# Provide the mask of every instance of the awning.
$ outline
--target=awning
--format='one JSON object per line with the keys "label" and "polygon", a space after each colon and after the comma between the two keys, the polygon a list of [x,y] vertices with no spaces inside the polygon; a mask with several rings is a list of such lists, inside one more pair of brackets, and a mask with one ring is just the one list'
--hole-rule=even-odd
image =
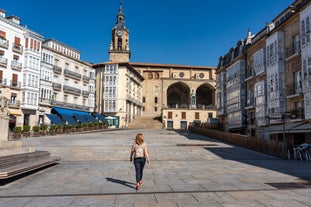
{"label": "awning", "polygon": [[105,122],[106,121],[104,116],[101,114],[97,113],[93,113],[94,116],[98,118],[98,120],[103,121],[101,122]]}
{"label": "awning", "polygon": [[73,114],[74,110],[67,109],[55,107],[51,110],[57,113],[59,115],[66,121],[70,124],[75,124],[76,122],[74,118],[73,119]]}
{"label": "awning", "polygon": [[9,115],[21,116],[22,115],[22,111],[19,109],[9,109],[8,112],[9,110]]}
{"label": "awning", "polygon": [[259,133],[265,133],[276,134],[285,132],[286,133],[290,133],[294,131],[295,131],[295,127],[299,126],[303,124],[303,122],[295,122],[291,123],[287,123],[283,125],[283,124],[276,125],[272,125],[268,127],[262,128],[263,129],[259,130]]}
{"label": "awning", "polygon": [[56,115],[54,114],[45,114],[51,121],[52,123],[57,125],[58,124],[63,124],[62,120]]}
{"label": "awning", "polygon": [[64,120],[65,119],[68,123],[69,124],[74,124],[77,122],[75,120],[71,115],[67,114],[60,114]]}
{"label": "awning", "polygon": [[73,115],[80,123],[84,123],[88,122],[84,115],[75,113]]}
{"label": "awning", "polygon": [[87,119],[88,122],[98,122],[94,117],[89,114],[87,114],[83,116]]}
{"label": "awning", "polygon": [[302,124],[298,126],[297,126],[294,128],[292,130],[293,133],[304,133],[311,132],[311,123],[306,123]]}

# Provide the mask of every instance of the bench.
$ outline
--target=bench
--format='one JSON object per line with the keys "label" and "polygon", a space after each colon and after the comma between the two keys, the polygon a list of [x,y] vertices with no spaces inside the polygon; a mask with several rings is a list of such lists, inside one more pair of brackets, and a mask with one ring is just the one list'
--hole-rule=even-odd
{"label": "bench", "polygon": [[18,154],[4,156],[0,157],[0,179],[5,179],[25,173],[31,171],[47,166],[54,164],[60,161],[60,157],[52,156],[49,155],[51,154],[47,151],[33,151],[35,152],[30,152]]}

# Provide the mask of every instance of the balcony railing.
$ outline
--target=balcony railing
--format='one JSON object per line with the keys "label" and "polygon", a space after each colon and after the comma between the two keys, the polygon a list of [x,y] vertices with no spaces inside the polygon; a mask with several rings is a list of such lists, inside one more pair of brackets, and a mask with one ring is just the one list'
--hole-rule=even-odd
{"label": "balcony railing", "polygon": [[89,111],[89,107],[87,106],[75,104],[73,104],[71,103],[58,101],[52,100],[50,102],[51,105],[55,106],[68,108],[72,109],[76,109],[80,110]]}
{"label": "balcony railing", "polygon": [[54,65],[53,66],[53,72],[59,74],[63,73],[62,72],[62,68],[58,66]]}
{"label": "balcony railing", "polygon": [[23,46],[20,44],[15,44],[14,42],[12,50],[15,52],[22,53],[23,51]]}
{"label": "balcony railing", "polygon": [[4,39],[0,38],[0,46],[6,48],[8,48],[9,44],[9,41]]}
{"label": "balcony railing", "polygon": [[7,83],[7,79],[5,78],[1,79],[0,78],[0,83],[1,85],[5,85],[6,87]]}
{"label": "balcony railing", "polygon": [[61,90],[62,86],[62,85],[58,83],[54,83],[53,81],[52,86],[54,90]]}
{"label": "balcony railing", "polygon": [[18,62],[13,60],[12,62],[11,60],[11,68],[17,70],[21,71],[22,69],[22,63]]}
{"label": "balcony railing", "polygon": [[211,104],[210,105],[206,105],[198,104],[194,106],[190,106],[187,104],[171,104],[166,106],[168,107],[166,108],[174,109],[172,108],[181,109],[193,109],[208,110],[216,110],[216,106]]}
{"label": "balcony railing", "polygon": [[290,118],[293,119],[303,119],[305,118],[304,113],[304,109],[298,109],[296,110],[291,110],[290,113]]}
{"label": "balcony railing", "polygon": [[82,94],[82,96],[88,97],[90,93],[89,91],[84,91],[83,89]]}
{"label": "balcony railing", "polygon": [[63,91],[66,93],[69,93],[75,95],[80,95],[81,94],[81,90],[73,87],[64,85],[63,87]]}
{"label": "balcony railing", "polygon": [[296,54],[300,53],[300,48],[301,50],[300,46],[300,42],[298,42],[293,46],[292,46],[285,48],[285,58],[288,58]]}
{"label": "balcony railing", "polygon": [[65,69],[64,72],[65,76],[79,80],[81,80],[81,74],[71,71],[67,69]]}
{"label": "balcony railing", "polygon": [[7,66],[7,58],[1,57],[0,58],[0,65],[5,66]]}
{"label": "balcony railing", "polygon": [[88,83],[90,80],[91,79],[87,76],[83,75],[82,78],[83,81]]}
{"label": "balcony railing", "polygon": [[10,86],[14,87],[21,88],[21,82],[11,80],[10,82]]}
{"label": "balcony railing", "polygon": [[8,104],[9,107],[12,108],[20,108],[20,104],[21,105],[20,101],[9,101]]}

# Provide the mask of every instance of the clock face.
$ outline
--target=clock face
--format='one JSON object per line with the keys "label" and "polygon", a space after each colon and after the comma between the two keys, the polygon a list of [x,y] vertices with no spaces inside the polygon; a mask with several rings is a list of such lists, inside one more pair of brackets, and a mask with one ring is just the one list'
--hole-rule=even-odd
{"label": "clock face", "polygon": [[122,30],[118,30],[116,34],[119,36],[120,36],[124,33],[123,32]]}

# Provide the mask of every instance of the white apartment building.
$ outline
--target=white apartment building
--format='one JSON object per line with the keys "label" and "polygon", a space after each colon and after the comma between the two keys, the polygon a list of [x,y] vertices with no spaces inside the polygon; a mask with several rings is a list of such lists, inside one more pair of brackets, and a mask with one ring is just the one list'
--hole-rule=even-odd
{"label": "white apartment building", "polygon": [[42,59],[40,82],[39,122],[47,124],[53,123],[56,124],[54,120],[50,120],[51,115],[49,114],[60,116],[66,123],[73,124],[72,119],[67,117],[62,117],[64,111],[67,113],[81,113],[85,114],[94,111],[95,103],[95,69],[93,69],[91,64],[80,60],[80,52],[77,50],[65,44],[53,39],[49,39],[43,42]]}
{"label": "white apartment building", "polygon": [[20,18],[15,16],[6,16],[6,12],[4,10],[0,10],[0,65],[1,95],[9,99],[8,103],[10,120],[10,129],[12,130],[14,126],[21,126],[26,124],[35,125],[38,119],[38,113],[39,83],[41,54],[41,48],[43,37],[20,24]]}
{"label": "white apartment building", "polygon": [[142,81],[145,79],[128,63],[107,62],[102,64],[97,64],[93,66],[97,72],[97,99],[97,109],[96,107],[97,112],[105,114],[107,120],[111,126],[119,127],[123,127],[128,125],[134,118],[142,115]]}

